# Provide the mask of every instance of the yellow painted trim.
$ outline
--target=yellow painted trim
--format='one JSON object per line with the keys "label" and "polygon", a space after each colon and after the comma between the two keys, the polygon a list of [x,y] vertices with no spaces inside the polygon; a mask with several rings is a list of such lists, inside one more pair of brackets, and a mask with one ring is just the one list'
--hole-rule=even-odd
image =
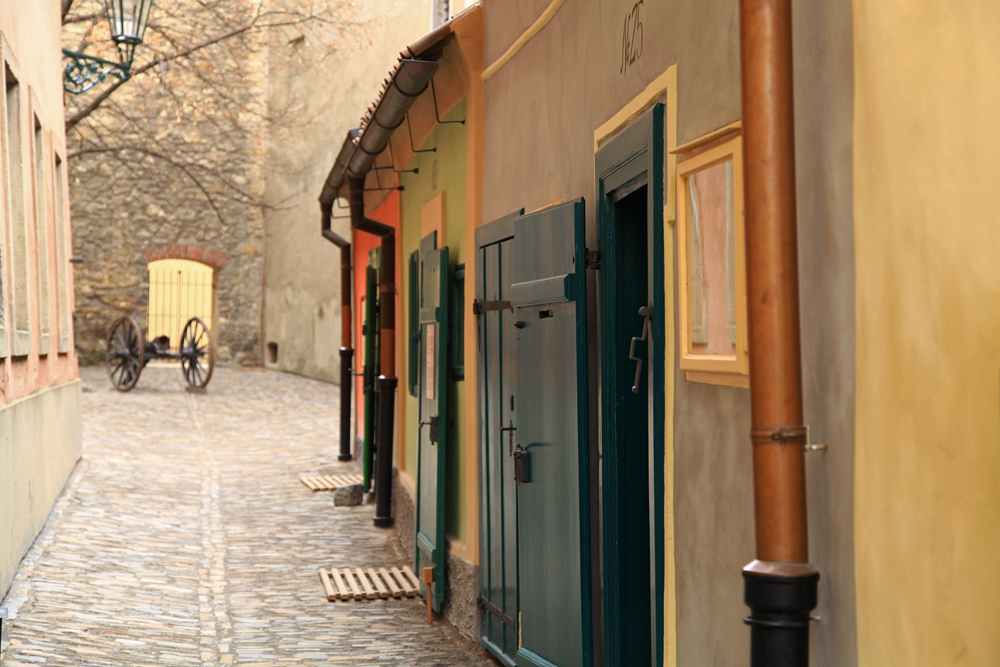
{"label": "yellow painted trim", "polygon": [[[476,271],[475,228],[479,226],[482,216],[483,182],[484,111],[483,96],[484,83],[482,78],[484,33],[482,7],[477,5],[460,21],[456,21],[454,31],[468,67],[467,80],[467,126],[465,237],[465,268],[466,272],[465,313],[471,314],[475,295]],[[477,363],[476,346],[468,343],[477,339],[476,318],[467,316],[463,324],[465,340],[464,378],[462,390],[466,392],[465,411],[465,446],[467,450],[465,473],[466,483],[466,527],[462,558],[474,565],[479,565],[479,529],[478,436]]]}
{"label": "yellow painted trim", "polygon": [[528,212],[527,214],[535,213],[564,203],[564,200],[560,199],[538,208]]}
{"label": "yellow painted trim", "polygon": [[452,537],[446,535],[446,544],[447,550],[462,559],[471,563],[469,549],[467,543]]}
{"label": "yellow painted trim", "polygon": [[695,139],[673,149],[670,152],[674,154],[681,154],[695,149],[727,136],[741,131],[742,126],[741,121],[737,121],[707,134],[699,138]]}
{"label": "yellow painted trim", "polygon": [[500,58],[482,72],[481,78],[484,82],[492,76],[504,65],[533,37],[549,22],[564,2],[566,0],[553,0],[546,10],[536,20],[511,46]]}
{"label": "yellow painted trim", "polygon": [[[678,216],[678,259],[679,291],[680,368],[687,371],[713,372],[744,375],[749,374],[747,324],[743,179],[742,138],[738,136],[715,147],[679,163],[677,169]],[[737,347],[735,355],[700,355],[691,353],[688,316],[690,289],[687,252],[687,209],[688,191],[687,180],[689,176],[730,159],[733,163],[735,247]]]}
{"label": "yellow painted trim", "polygon": [[401,484],[406,490],[412,498],[416,498],[416,483],[412,476],[407,472],[403,470],[398,470],[398,477]]}
{"label": "yellow painted trim", "polygon": [[672,65],[610,119],[594,131],[594,149],[596,153],[601,143],[655,103],[658,98],[666,94],[665,115],[665,201],[663,214],[664,224],[664,311],[671,314],[665,328],[665,358],[664,481],[664,538],[665,544],[664,575],[664,667],[677,667],[675,531],[673,507],[674,487],[674,408],[675,354],[674,289],[673,236],[670,227],[676,220],[676,157],[672,151],[677,141],[677,65]]}
{"label": "yellow painted trim", "polygon": [[749,376],[735,373],[704,372],[702,371],[686,371],[685,376],[688,381],[720,386],[725,386],[749,389]]}
{"label": "yellow painted trim", "polygon": [[600,144],[638,115],[654,104],[660,96],[666,95],[666,113],[665,194],[664,220],[669,223],[676,222],[676,171],[677,159],[675,153],[677,134],[676,130],[677,108],[676,100],[677,94],[677,65],[672,65],[662,74],[655,79],[640,93],[609,119],[594,131],[594,153],[600,148]]}

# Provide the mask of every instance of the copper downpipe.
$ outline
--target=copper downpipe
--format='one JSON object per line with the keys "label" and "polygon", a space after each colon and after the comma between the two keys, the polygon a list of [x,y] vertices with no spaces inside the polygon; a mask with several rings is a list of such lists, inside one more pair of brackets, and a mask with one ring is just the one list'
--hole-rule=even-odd
{"label": "copper downpipe", "polygon": [[745,568],[746,602],[751,608],[751,665],[785,667],[808,665],[808,612],[815,606],[817,570],[808,563],[807,519],[804,457],[806,441],[802,396],[796,220],[791,0],[740,0],[740,30],[750,374],[756,542],[757,559]]}
{"label": "copper downpipe", "polygon": [[323,205],[322,210],[321,232],[323,237],[335,244],[340,249],[341,261],[342,343],[340,350],[341,368],[341,399],[340,452],[337,460],[347,461],[352,459],[351,427],[351,400],[353,381],[352,314],[351,302],[352,265],[352,248],[351,243],[331,230],[332,207]]}

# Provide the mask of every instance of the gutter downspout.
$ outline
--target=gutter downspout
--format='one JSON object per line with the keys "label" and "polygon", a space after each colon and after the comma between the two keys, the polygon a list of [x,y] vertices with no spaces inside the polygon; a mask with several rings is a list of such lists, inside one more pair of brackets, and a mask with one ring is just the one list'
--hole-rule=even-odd
{"label": "gutter downspout", "polygon": [[387,528],[393,525],[392,506],[392,455],[395,397],[398,381],[395,372],[395,249],[394,228],[364,216],[364,190],[365,176],[348,175],[346,179],[352,227],[381,237],[381,254],[379,296],[380,341],[380,375],[378,379],[378,390],[379,394],[377,422],[376,469],[375,473],[376,509],[373,521],[376,527]]}
{"label": "gutter downspout", "polygon": [[[380,269],[380,361],[379,394],[384,400],[379,400],[376,453],[376,512],[373,521],[376,527],[386,528],[392,526],[392,463],[395,398],[398,381],[395,372],[395,249],[394,228],[366,217],[364,213],[364,188],[366,176],[378,156],[387,146],[395,129],[404,122],[408,110],[429,85],[439,66],[437,60],[421,60],[402,57],[388,79],[384,82],[380,97],[363,119],[361,128],[352,129],[348,134],[321,192],[320,200],[323,211],[330,209],[346,181],[352,228],[381,237],[382,257],[386,259]],[[447,29],[434,32],[435,43],[451,31],[450,22]]]}
{"label": "gutter downspout", "polygon": [[322,220],[322,236],[333,243],[340,249],[341,261],[342,340],[342,345],[340,349],[341,371],[340,451],[338,461],[348,461],[352,459],[351,414],[353,377],[352,318],[352,292],[351,288],[352,278],[352,247],[350,242],[333,232],[331,228],[332,208],[324,205],[321,210]]}
{"label": "gutter downspout", "polygon": [[740,33],[745,192],[750,380],[757,559],[744,567],[745,601],[752,613],[745,621],[751,628],[751,667],[807,667],[808,661],[809,612],[816,606],[819,571],[809,563],[804,459],[807,436],[803,412],[799,312],[792,78],[791,0],[740,0]]}

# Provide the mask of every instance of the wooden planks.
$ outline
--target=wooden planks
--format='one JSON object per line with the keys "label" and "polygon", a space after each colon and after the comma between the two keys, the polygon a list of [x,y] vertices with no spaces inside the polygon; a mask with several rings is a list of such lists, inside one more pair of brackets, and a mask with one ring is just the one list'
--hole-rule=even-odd
{"label": "wooden planks", "polygon": [[331,491],[341,486],[353,484],[359,484],[363,482],[363,476],[359,474],[349,474],[347,475],[316,475],[300,476],[299,481],[313,492],[320,491]]}
{"label": "wooden planks", "polygon": [[415,597],[420,595],[420,583],[409,566],[405,566],[401,569],[396,567],[386,568],[346,568],[319,568],[319,575],[327,601],[344,601]]}

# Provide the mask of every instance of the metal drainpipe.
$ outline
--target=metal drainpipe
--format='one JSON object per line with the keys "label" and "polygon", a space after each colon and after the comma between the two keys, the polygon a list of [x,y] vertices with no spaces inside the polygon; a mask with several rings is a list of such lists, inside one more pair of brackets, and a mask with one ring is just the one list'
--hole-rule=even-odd
{"label": "metal drainpipe", "polygon": [[340,249],[341,259],[342,340],[340,351],[341,371],[340,453],[337,460],[346,461],[352,460],[351,415],[351,401],[353,381],[352,316],[351,292],[352,274],[352,247],[349,242],[331,230],[331,208],[322,206],[322,236],[335,244]]}
{"label": "metal drainpipe", "polygon": [[379,296],[380,340],[380,375],[378,379],[378,420],[376,454],[376,510],[373,522],[376,527],[387,528],[393,526],[392,507],[392,464],[395,394],[398,381],[395,375],[395,249],[394,228],[364,216],[364,176],[357,177],[348,174],[347,179],[352,227],[381,236],[381,254]]}
{"label": "metal drainpipe", "polygon": [[757,559],[744,567],[745,601],[752,613],[745,621],[751,628],[751,667],[807,667],[808,660],[809,613],[816,606],[819,571],[808,562],[807,518],[804,457],[807,434],[803,414],[797,265],[791,22],[790,0],[740,0],[740,33],[744,155],[750,379]]}

